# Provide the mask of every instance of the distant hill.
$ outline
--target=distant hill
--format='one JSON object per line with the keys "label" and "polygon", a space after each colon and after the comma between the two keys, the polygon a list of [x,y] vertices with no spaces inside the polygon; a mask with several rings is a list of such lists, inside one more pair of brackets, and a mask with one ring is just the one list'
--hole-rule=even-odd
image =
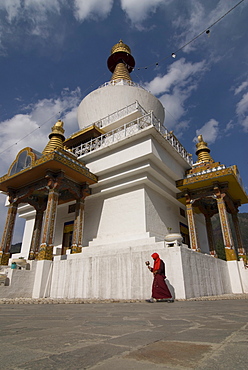
{"label": "distant hill", "polygon": [[[219,257],[220,258],[225,259],[225,255],[224,246],[222,235],[220,222],[218,213],[217,215],[212,216],[212,222],[214,234],[214,238],[216,246],[216,250]],[[247,254],[248,252],[248,213],[239,213],[238,216],[241,233],[244,248],[245,248]],[[235,231],[234,232],[234,227],[232,223],[232,220],[231,215],[228,214],[229,220],[231,226],[232,236],[233,236],[235,245],[237,245]]]}

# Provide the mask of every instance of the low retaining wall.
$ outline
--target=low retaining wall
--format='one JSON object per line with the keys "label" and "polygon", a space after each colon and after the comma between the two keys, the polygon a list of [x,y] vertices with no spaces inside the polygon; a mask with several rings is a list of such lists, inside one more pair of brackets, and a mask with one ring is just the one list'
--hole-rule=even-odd
{"label": "low retaining wall", "polygon": [[219,296],[232,293],[239,294],[248,293],[248,270],[244,266],[243,262],[232,261],[228,262],[200,253],[195,252],[184,246],[167,247],[162,241],[148,245],[121,248],[117,245],[94,248],[88,247],[83,249],[82,253],[54,257],[54,261],[31,261],[31,270],[10,270],[11,278],[11,286],[0,287],[0,298],[16,298],[20,297],[27,298],[38,298],[49,297],[55,299],[79,299],[146,299],[150,297],[153,277],[144,262],[150,260],[151,266],[153,262],[150,254],[157,252],[164,261],[166,266],[167,284],[173,296],[177,299],[185,299],[210,296]]}
{"label": "low retaining wall", "polygon": [[176,298],[181,299],[204,296],[217,295],[232,293],[227,264],[226,262],[215,258],[211,256],[195,252],[185,247],[165,247],[164,243],[160,242],[153,245],[146,246],[132,247],[118,250],[118,246],[110,249],[102,248],[86,248],[79,254],[69,255],[63,260],[59,257],[55,257],[52,276],[50,296],[53,298],[88,298],[111,299],[145,299],[151,297],[151,288],[153,276],[146,267],[144,262],[149,259],[152,265],[151,254],[156,251],[164,261],[166,266],[167,282],[172,293]]}

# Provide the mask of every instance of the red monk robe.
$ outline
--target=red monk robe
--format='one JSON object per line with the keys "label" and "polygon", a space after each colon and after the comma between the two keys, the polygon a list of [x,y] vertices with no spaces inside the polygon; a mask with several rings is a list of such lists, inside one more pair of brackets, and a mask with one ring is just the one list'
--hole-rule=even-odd
{"label": "red monk robe", "polygon": [[158,254],[154,253],[150,256],[154,259],[154,263],[153,268],[150,268],[150,271],[152,271],[154,275],[154,278],[152,288],[152,297],[155,299],[172,299],[172,296],[166,284],[164,279],[166,278],[165,273],[165,266],[164,262],[160,258]]}

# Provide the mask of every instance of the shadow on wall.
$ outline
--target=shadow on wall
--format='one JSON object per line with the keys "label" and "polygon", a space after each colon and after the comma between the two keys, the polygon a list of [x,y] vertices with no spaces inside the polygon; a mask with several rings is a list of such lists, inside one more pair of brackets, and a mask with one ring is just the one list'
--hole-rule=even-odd
{"label": "shadow on wall", "polygon": [[165,281],[168,287],[168,289],[169,289],[173,299],[175,299],[175,290],[173,286],[172,286],[170,282],[166,277]]}
{"label": "shadow on wall", "polygon": [[93,199],[89,196],[90,197],[86,197],[85,204],[84,225],[83,242],[83,246],[88,246],[90,241],[97,237],[101,218],[102,214],[103,204],[104,200],[102,199],[96,198],[98,199],[93,198]]}

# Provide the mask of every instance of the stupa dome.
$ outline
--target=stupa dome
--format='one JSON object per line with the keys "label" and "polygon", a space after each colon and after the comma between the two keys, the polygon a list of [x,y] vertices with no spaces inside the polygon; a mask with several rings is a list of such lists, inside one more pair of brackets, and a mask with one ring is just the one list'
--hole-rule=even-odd
{"label": "stupa dome", "polygon": [[[112,77],[110,82],[106,83],[101,87],[95,90],[89,94],[83,99],[78,108],[78,122],[80,129],[87,127],[104,119],[106,122],[106,118],[111,115],[116,115],[118,121],[120,115],[123,115],[123,110],[127,107],[132,106],[137,103],[143,110],[143,114],[146,112],[152,111],[157,119],[163,124],[164,118],[164,109],[160,101],[153,95],[139,85],[132,82],[130,75],[135,65],[135,61],[131,54],[131,49],[121,40],[111,48],[111,55],[110,55],[107,62],[109,70],[112,72]],[[123,125],[123,120],[120,120],[120,125]]]}

